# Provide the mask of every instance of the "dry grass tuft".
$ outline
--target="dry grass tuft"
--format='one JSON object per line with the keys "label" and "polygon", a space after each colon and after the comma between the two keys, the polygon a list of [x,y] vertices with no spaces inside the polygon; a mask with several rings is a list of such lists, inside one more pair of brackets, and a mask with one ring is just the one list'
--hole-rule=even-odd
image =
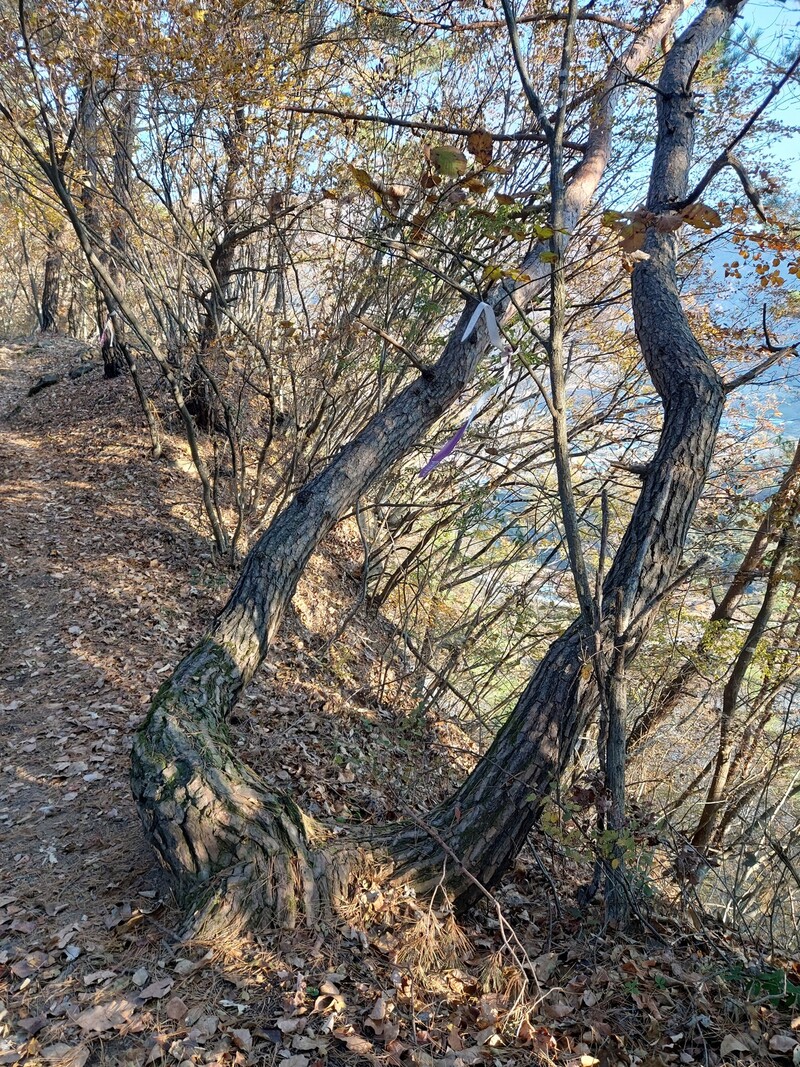
{"label": "dry grass tuft", "polygon": [[402,945],[397,954],[397,960],[409,968],[413,975],[423,981],[431,971],[452,969],[460,966],[471,947],[470,942],[450,912],[439,916],[433,909],[424,912],[404,933]]}

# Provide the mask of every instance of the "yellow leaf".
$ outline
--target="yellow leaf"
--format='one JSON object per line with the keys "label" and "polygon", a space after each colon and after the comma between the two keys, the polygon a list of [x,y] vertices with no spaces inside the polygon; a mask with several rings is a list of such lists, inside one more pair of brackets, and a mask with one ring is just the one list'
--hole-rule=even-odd
{"label": "yellow leaf", "polygon": [[376,183],[370,174],[363,168],[348,163],[347,167],[359,187],[366,191],[376,191]]}
{"label": "yellow leaf", "polygon": [[614,228],[619,221],[624,217],[620,212],[608,209],[604,211],[601,217],[601,222],[604,227],[610,228]]}

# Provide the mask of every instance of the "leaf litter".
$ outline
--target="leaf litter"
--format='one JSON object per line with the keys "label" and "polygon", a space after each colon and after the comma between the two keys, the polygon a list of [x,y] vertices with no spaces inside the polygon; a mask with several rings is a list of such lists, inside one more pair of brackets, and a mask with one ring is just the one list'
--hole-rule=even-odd
{"label": "leaf litter", "polygon": [[[220,605],[233,576],[211,563],[183,445],[170,437],[159,465],[146,459],[138,413],[123,380],[105,383],[95,371],[27,398],[29,384],[48,372],[63,374],[86,354],[69,339],[51,339],[0,346],[0,457],[5,475],[5,519],[0,537],[0,583],[6,609],[0,619],[0,699],[6,738],[0,769],[0,832],[6,878],[0,892],[0,1064],[94,1065],[278,1064],[287,1067],[387,1064],[414,1067],[551,1064],[585,1067],[797,1063],[799,1019],[771,998],[753,996],[740,976],[764,964],[762,946],[744,944],[706,916],[693,925],[679,909],[655,908],[637,937],[603,929],[599,906],[572,906],[583,872],[547,839],[537,843],[553,869],[546,879],[531,854],[524,854],[495,893],[505,921],[479,907],[461,923],[407,893],[364,881],[345,920],[327,931],[264,934],[234,943],[197,944],[178,941],[180,918],[143,835],[128,789],[128,745],[153,692]],[[340,821],[389,822],[440,801],[470,765],[475,745],[451,724],[419,721],[400,664],[391,668],[392,627],[358,615],[325,660],[318,653],[352,605],[360,537],[345,525],[334,532],[304,578],[276,653],[245,697],[234,724],[260,773],[277,788],[291,787],[311,814]],[[524,957],[508,953],[509,927],[524,949]],[[796,976],[794,961],[779,961]]]}

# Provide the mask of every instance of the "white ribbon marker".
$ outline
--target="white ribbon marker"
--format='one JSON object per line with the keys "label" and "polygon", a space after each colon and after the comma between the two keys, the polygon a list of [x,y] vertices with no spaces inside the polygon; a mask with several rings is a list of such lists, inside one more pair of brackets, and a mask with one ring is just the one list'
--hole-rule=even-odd
{"label": "white ribbon marker", "polygon": [[513,351],[501,334],[498,326],[493,308],[487,302],[480,302],[476,307],[468,323],[462,336],[462,343],[466,342],[472,334],[482,314],[485,318],[490,341],[495,348],[510,355]]}
{"label": "white ribbon marker", "polygon": [[109,345],[113,346],[115,338],[113,322],[110,316],[106,321],[102,332],[99,339],[100,346],[102,347],[107,340]]}
{"label": "white ribbon marker", "polygon": [[503,371],[501,379],[477,398],[466,420],[453,436],[428,462],[420,471],[419,477],[424,478],[453,452],[483,407],[504,388],[508,381],[511,371],[510,357],[514,351],[500,333],[493,308],[485,302],[480,302],[476,307],[462,335],[462,343],[467,342],[475,329],[482,313],[484,316],[491,345],[500,351],[503,357]]}

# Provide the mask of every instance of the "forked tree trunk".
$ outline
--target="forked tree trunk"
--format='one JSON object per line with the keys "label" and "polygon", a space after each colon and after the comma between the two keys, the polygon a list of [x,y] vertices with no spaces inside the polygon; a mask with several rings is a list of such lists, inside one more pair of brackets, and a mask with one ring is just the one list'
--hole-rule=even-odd
{"label": "forked tree trunk", "polygon": [[[484,321],[465,343],[461,338],[472,309],[467,306],[438,364],[390,403],[274,521],[251,552],[229,602],[202,643],[187,656],[156,696],[146,722],[133,741],[132,785],[146,831],[186,903],[195,906],[194,924],[293,922],[301,912],[311,921],[337,901],[353,867],[369,854],[393,878],[407,878],[423,890],[445,881],[457,905],[468,905],[477,891],[465,868],[487,885],[496,880],[517,854],[540,811],[542,800],[569,760],[577,738],[598,697],[587,651],[593,638],[577,622],[551,646],[489,752],[455,795],[429,815],[433,835],[420,826],[404,826],[346,846],[326,839],[326,829],[303,816],[289,796],[271,791],[238,758],[226,725],[231,708],[264,657],[307,560],[325,534],[373,481],[407,452],[468,381],[487,340]],[[675,272],[677,237],[650,229],[646,243],[647,258],[632,275],[636,327],[648,369],[665,405],[661,440],[605,585],[604,602],[613,611],[619,589],[631,619],[625,646],[634,650],[645,636],[656,601],[675,577],[689,525],[707,474],[724,401],[722,382],[691,331],[680,305]],[[696,65],[730,25],[741,4],[726,0],[710,4],[672,47],[658,89],[659,132],[647,206],[656,213],[685,197],[692,147],[694,105],[689,85]],[[501,287],[495,294],[496,312],[502,315],[510,298]],[[614,621],[607,613],[601,627],[608,632]]]}

